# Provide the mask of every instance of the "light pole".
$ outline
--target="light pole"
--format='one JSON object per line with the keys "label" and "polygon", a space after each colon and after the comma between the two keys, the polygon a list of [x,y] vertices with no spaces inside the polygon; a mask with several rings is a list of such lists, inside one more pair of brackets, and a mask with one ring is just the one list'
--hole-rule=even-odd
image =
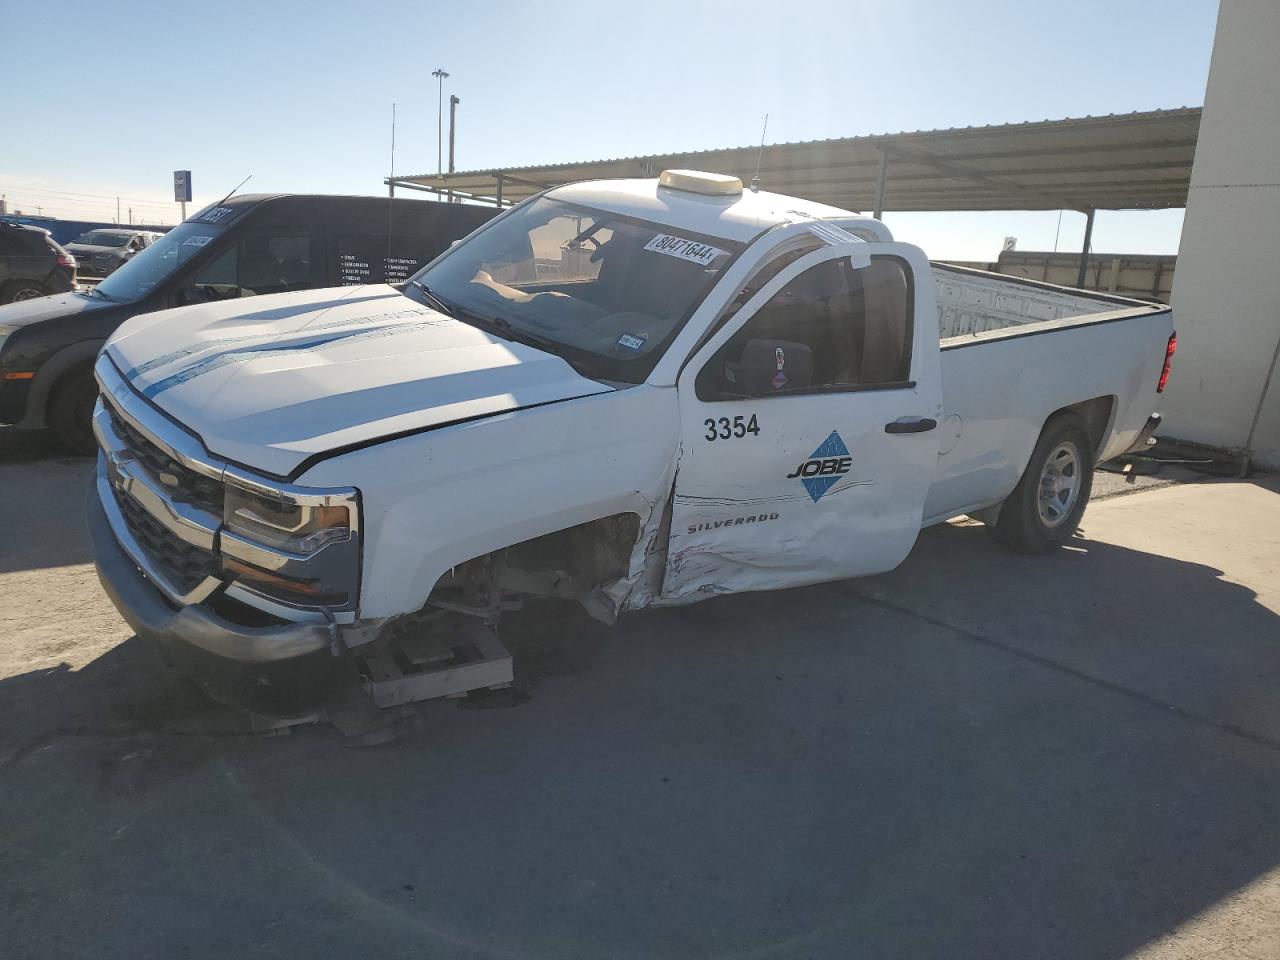
{"label": "light pole", "polygon": [[438,78],[438,175],[443,173],[442,128],[443,84],[443,80],[450,75],[440,67],[432,72],[432,76]]}

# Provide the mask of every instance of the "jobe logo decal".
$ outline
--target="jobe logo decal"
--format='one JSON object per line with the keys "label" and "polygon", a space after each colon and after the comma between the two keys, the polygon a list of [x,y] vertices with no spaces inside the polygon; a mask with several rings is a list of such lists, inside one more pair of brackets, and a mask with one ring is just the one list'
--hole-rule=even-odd
{"label": "jobe logo decal", "polygon": [[791,473],[787,474],[787,479],[800,479],[814,503],[818,502],[840,478],[851,470],[852,460],[848,450],[838,432],[834,431],[815,449],[810,458],[804,461]]}

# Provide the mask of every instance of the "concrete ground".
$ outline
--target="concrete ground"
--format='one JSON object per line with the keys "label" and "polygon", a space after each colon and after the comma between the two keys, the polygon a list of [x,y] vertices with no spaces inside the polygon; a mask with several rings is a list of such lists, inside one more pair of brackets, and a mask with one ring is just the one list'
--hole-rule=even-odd
{"label": "concrete ground", "polygon": [[0,951],[6,958],[115,957],[710,957],[1273,958],[1280,956],[1280,483],[1275,478],[1158,485],[1092,503],[1077,541],[1054,557],[1029,558],[1000,551],[980,526],[960,522],[926,532],[909,560],[892,575],[630,616],[610,631],[563,607],[542,607],[511,618],[504,635],[518,657],[518,695],[424,705],[418,727],[387,746],[354,749],[327,727],[272,738],[228,734],[223,715],[131,635],[96,587],[79,515],[88,462],[61,459],[39,443],[0,437],[0,583],[6,630],[0,645]]}

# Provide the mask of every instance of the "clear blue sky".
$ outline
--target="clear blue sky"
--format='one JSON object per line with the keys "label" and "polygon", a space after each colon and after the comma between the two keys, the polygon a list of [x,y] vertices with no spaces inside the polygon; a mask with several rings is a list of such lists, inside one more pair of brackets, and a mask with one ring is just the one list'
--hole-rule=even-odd
{"label": "clear blue sky", "polygon": [[[173,220],[171,171],[192,168],[197,201],[215,199],[249,173],[251,190],[381,194],[388,167],[391,102],[398,102],[397,173],[431,172],[436,168],[436,83],[429,74],[438,65],[452,73],[444,92],[459,95],[458,169],[564,161],[755,143],[766,111],[771,142],[1169,108],[1203,103],[1217,4],[1214,0],[1106,0],[962,2],[951,0],[788,0],[784,2],[419,2],[64,0],[56,5],[59,31],[41,35],[29,0],[0,0],[0,89],[5,91],[4,132],[0,141],[0,193],[26,211],[110,218],[116,202]],[[1020,249],[1052,248],[1057,213],[888,214],[894,232],[938,257],[994,259],[1003,235],[1017,235]],[[1093,249],[1108,252],[1173,252],[1177,246],[1181,212],[1100,212]],[[1084,217],[1068,212],[1062,222],[1062,248],[1078,249]]]}

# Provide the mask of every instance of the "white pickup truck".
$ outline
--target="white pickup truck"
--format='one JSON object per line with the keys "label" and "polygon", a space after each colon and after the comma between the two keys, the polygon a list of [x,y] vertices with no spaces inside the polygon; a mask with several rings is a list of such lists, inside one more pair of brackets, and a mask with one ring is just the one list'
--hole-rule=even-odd
{"label": "white pickup truck", "polygon": [[1168,307],[935,264],[875,220],[798,199],[743,189],[736,177],[668,170],[658,179],[591,182],[552,189],[507,211],[451,248],[405,285],[312,290],[185,307],[137,317],[118,329],[96,361],[101,394],[93,422],[101,450],[89,517],[102,584],[138,634],[155,640],[217,699],[273,715],[306,713],[360,679],[373,653],[396,659],[443,615],[494,622],[498,611],[521,596],[569,596],[606,621],[620,611],[884,572],[903,562],[922,528],[965,513],[982,518],[1001,542],[1029,552],[1051,549],[1072,536],[1089,496],[1093,465],[1146,441],[1175,343]]}

